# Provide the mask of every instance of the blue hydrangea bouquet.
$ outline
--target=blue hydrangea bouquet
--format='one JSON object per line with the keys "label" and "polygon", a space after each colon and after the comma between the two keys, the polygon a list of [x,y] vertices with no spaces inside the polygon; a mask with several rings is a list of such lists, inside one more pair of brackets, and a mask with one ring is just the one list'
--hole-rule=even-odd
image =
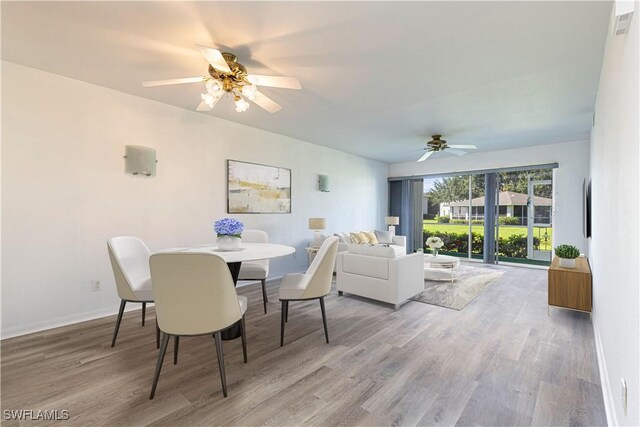
{"label": "blue hydrangea bouquet", "polygon": [[223,236],[231,236],[241,238],[241,235],[244,229],[244,224],[241,222],[233,218],[224,218],[214,222],[214,229],[218,237]]}

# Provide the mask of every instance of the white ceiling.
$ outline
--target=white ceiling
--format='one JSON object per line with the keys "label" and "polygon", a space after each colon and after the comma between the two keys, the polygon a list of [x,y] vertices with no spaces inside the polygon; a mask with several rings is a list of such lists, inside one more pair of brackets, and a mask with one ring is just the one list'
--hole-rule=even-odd
{"label": "white ceiling", "polygon": [[234,52],[251,73],[295,76],[301,81],[303,91],[264,88],[263,92],[284,106],[282,111],[272,115],[254,105],[245,113],[235,113],[231,100],[224,99],[208,114],[386,162],[408,161],[419,157],[429,134],[442,133],[450,144],[476,144],[482,151],[529,146],[585,138],[590,129],[611,4],[605,2],[197,2],[2,2],[2,55],[3,59],[192,110],[199,104],[203,84],[142,88],[140,81],[204,75],[208,66],[195,48],[195,42]]}

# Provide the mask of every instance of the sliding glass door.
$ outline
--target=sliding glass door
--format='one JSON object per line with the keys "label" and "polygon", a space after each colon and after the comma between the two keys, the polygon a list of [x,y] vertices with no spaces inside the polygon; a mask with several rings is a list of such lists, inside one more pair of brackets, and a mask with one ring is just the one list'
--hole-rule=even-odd
{"label": "sliding glass door", "polygon": [[[437,178],[425,179],[424,183],[423,214],[423,243],[429,237],[440,237],[444,243],[444,247],[438,253],[460,257],[482,259],[484,224],[484,175],[462,175]],[[431,249],[424,246],[425,253]]]}
{"label": "sliding glass door", "polygon": [[517,171],[499,174],[498,197],[499,203],[497,224],[498,230],[498,240],[497,261],[547,265],[551,262],[552,214],[552,169],[540,169],[535,170]]}
{"label": "sliding glass door", "polygon": [[528,236],[527,245],[528,247],[527,258],[542,261],[551,262],[552,256],[551,238],[552,232],[552,180],[530,180],[528,188],[528,199],[531,207],[528,217]]}

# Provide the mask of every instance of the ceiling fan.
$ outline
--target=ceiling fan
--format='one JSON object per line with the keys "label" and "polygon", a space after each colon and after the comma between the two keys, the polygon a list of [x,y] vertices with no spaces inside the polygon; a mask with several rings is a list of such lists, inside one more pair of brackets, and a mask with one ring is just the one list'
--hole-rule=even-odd
{"label": "ceiling fan", "polygon": [[195,83],[205,83],[206,92],[201,95],[202,100],[195,110],[200,111],[209,111],[214,107],[223,95],[228,94],[232,96],[235,104],[236,112],[243,112],[250,108],[246,98],[272,114],[283,108],[277,103],[259,91],[256,86],[263,86],[290,89],[302,89],[299,81],[293,77],[260,75],[248,74],[246,68],[238,62],[237,58],[234,54],[199,45],[196,45],[209,64],[207,75],[200,77],[191,77],[142,82],[143,87],[151,87],[178,84]]}
{"label": "ceiling fan", "polygon": [[433,135],[431,140],[427,142],[427,148],[425,148],[426,152],[416,161],[421,162],[429,158],[433,153],[446,150],[448,152],[459,156],[467,154],[466,151],[461,150],[473,150],[478,148],[474,145],[448,145],[446,140],[441,139],[443,135]]}

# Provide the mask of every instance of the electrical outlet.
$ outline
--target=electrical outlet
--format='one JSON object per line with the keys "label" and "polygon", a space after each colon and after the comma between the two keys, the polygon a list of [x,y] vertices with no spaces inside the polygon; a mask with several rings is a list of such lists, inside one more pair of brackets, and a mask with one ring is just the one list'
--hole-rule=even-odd
{"label": "electrical outlet", "polygon": [[626,417],[627,413],[627,386],[626,382],[624,378],[621,378],[621,392],[622,392],[621,396],[621,400],[623,408],[624,414]]}
{"label": "electrical outlet", "polygon": [[101,291],[101,282],[98,280],[95,280],[91,281],[91,290],[95,292],[97,291]]}

